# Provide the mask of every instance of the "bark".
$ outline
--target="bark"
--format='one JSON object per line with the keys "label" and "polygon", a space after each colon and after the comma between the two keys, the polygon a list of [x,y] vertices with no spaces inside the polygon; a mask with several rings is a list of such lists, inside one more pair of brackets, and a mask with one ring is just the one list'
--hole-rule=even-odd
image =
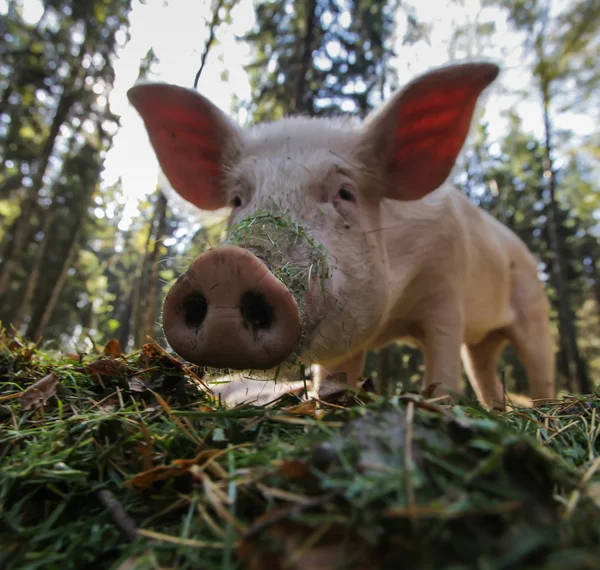
{"label": "bark", "polygon": [[594,252],[589,253],[590,264],[590,268],[592,276],[593,283],[593,287],[592,292],[594,296],[596,307],[596,311],[599,320],[600,318],[600,269],[597,264],[595,257]]}
{"label": "bark", "polygon": [[85,218],[85,213],[83,213],[78,218],[74,229],[73,236],[66,254],[60,267],[58,275],[51,289],[46,303],[38,323],[31,322],[26,335],[30,338],[38,339],[42,334],[48,325],[56,307],[59,298],[64,286],[69,268],[71,267],[75,260],[80,248],[80,243],[83,233]]}
{"label": "bark", "polygon": [[148,266],[150,262],[150,245],[152,241],[155,226],[157,222],[159,212],[157,204],[150,223],[143,257],[137,269],[132,290],[132,311],[129,326],[130,330],[134,331],[134,346],[139,347],[143,344],[143,337],[141,333],[142,323],[142,317],[138,316],[145,312],[141,306],[143,304],[142,300],[144,291],[144,276],[149,273]]}
{"label": "bark", "polygon": [[590,393],[590,383],[586,364],[581,356],[577,343],[577,333],[574,318],[569,299],[569,292],[565,277],[565,260],[559,228],[558,208],[556,198],[556,182],[552,154],[553,145],[552,136],[552,129],[549,112],[550,96],[550,83],[542,78],[541,85],[543,104],[543,110],[545,145],[545,170],[544,175],[547,181],[548,197],[547,217],[548,233],[552,255],[551,274],[557,297],[559,320],[559,331],[561,348],[564,352],[568,386],[569,390],[574,392],[578,386],[581,393],[586,394]]}
{"label": "bark", "polygon": [[316,16],[317,0],[306,0],[305,7],[306,11],[305,16],[305,31],[301,45],[298,70],[296,80],[294,99],[291,106],[291,110],[295,113],[304,113],[308,111],[304,99],[307,83],[307,77],[312,61],[312,48],[314,40],[314,33],[316,21]]}
{"label": "bark", "polygon": [[390,359],[392,347],[388,346],[379,351],[377,359],[376,369],[377,375],[377,389],[379,394],[385,397],[389,396],[390,364]]}
{"label": "bark", "polygon": [[127,352],[131,335],[131,323],[133,312],[135,293],[136,287],[136,283],[134,282],[129,293],[125,307],[120,322],[121,323],[118,340],[122,351]]}
{"label": "bark", "polygon": [[167,200],[161,191],[157,201],[155,218],[157,221],[152,252],[148,259],[148,285],[145,297],[141,305],[143,307],[142,314],[141,325],[138,330],[138,347],[148,341],[148,336],[152,334],[153,326],[156,314],[156,302],[158,283],[158,271],[160,247],[163,239],[166,222],[167,204]]}
{"label": "bark", "polygon": [[42,266],[50,240],[51,233],[50,230],[54,217],[54,211],[51,206],[45,213],[43,232],[44,234],[42,241],[38,246],[36,255],[33,266],[27,280],[20,306],[16,313],[16,317],[12,321],[14,328],[18,331],[21,327],[25,319],[30,313]]}

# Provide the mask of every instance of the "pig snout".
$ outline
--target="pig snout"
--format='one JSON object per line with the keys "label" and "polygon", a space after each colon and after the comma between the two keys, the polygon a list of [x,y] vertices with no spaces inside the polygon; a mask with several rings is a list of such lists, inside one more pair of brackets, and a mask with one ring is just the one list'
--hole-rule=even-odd
{"label": "pig snout", "polygon": [[274,276],[260,259],[245,249],[231,246],[222,246],[208,251],[196,258],[187,270],[169,290],[163,306],[163,328],[167,340],[175,352],[187,360],[199,365],[242,370],[271,368],[283,362],[296,348],[301,336],[301,321],[297,303],[288,288]]}

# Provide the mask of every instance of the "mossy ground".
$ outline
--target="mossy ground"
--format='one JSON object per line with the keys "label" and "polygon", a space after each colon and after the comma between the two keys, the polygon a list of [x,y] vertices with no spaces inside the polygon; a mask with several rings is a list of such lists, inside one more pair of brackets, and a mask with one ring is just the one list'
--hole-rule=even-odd
{"label": "mossy ground", "polygon": [[208,394],[195,370],[185,367],[154,344],[125,357],[112,342],[96,354],[56,357],[4,336],[0,340],[0,567],[6,570],[132,568],[222,569],[241,568],[333,568],[336,559],[340,568],[482,569],[572,569],[600,568],[600,399],[597,395],[569,397],[537,409],[519,409],[506,413],[487,412],[475,405],[443,406],[415,393],[386,401],[367,391],[339,393],[326,403],[307,402],[289,394],[271,406],[226,408]]}

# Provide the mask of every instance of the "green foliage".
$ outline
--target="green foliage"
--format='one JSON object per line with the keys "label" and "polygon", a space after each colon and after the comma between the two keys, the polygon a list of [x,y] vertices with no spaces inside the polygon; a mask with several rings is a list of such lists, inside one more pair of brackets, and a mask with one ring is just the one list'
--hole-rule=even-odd
{"label": "green foliage", "polygon": [[[396,86],[396,75],[389,62],[393,52],[391,44],[395,28],[394,19],[400,6],[398,1],[379,2],[374,0],[362,1],[317,0],[299,2],[268,0],[256,4],[256,26],[244,39],[254,48],[255,60],[248,68],[253,94],[249,109],[254,122],[278,119],[292,112],[302,112],[313,116],[346,114],[363,116]],[[409,29],[415,30],[419,23],[409,19]],[[417,41],[418,33],[410,40],[407,33],[407,41]]]}
{"label": "green foliage", "polygon": [[[22,323],[31,336],[47,333],[50,338],[93,328],[95,319],[110,308],[113,298],[107,290],[106,266],[99,251],[108,242],[113,251],[119,205],[110,200],[120,198],[117,190],[108,188],[99,193],[104,156],[118,127],[118,118],[110,112],[107,101],[114,79],[113,63],[119,34],[126,39],[131,0],[100,0],[96,2],[60,1],[45,4],[42,18],[33,26],[22,20],[17,9],[2,20],[6,25],[3,65],[0,69],[0,92],[2,115],[0,126],[0,199],[7,224],[0,268],[0,272],[11,271],[7,286],[0,296],[0,318]],[[32,269],[41,263],[38,283],[34,283],[34,303],[29,307],[21,304],[23,292],[32,276]],[[47,254],[41,261],[38,253],[43,246]]]}

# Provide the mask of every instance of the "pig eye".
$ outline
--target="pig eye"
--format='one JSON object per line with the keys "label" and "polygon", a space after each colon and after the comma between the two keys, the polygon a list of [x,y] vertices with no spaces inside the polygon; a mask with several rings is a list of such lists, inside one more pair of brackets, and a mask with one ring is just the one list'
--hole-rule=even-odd
{"label": "pig eye", "polygon": [[355,197],[353,192],[349,189],[345,187],[341,187],[339,191],[338,192],[338,196],[341,200],[348,201],[355,201]]}
{"label": "pig eye", "polygon": [[235,196],[232,200],[231,203],[234,208],[238,208],[241,207],[242,203],[242,201],[240,197],[239,196]]}

